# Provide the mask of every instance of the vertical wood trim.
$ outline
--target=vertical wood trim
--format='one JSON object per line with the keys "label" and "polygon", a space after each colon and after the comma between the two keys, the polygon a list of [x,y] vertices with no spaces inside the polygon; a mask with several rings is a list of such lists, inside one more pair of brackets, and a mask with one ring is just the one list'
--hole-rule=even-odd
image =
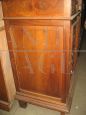
{"label": "vertical wood trim", "polygon": [[72,10],[71,5],[71,0],[64,0],[64,18],[65,16],[69,18],[70,16],[71,18],[71,8]]}
{"label": "vertical wood trim", "polygon": [[[64,53],[65,51],[65,67],[64,80],[63,92],[64,96],[63,102],[66,102],[66,98],[67,98],[69,91],[68,93],[69,89],[70,81],[70,77],[69,66],[68,68],[69,64],[69,61],[70,57],[69,59],[70,51],[70,44],[71,40],[70,31],[71,33],[70,29],[71,29],[70,25],[70,21],[64,21],[64,34],[65,32],[64,37],[64,41],[63,41],[65,44],[64,48],[65,46],[64,50],[65,49]],[[68,35],[68,33],[69,33],[69,34]]]}
{"label": "vertical wood trim", "polygon": [[12,71],[9,57],[9,53],[6,39],[5,31],[1,31],[0,34],[0,40],[1,46],[0,44],[1,56],[1,64],[4,76],[4,79],[6,87],[8,98],[10,103],[13,99],[14,101],[15,93],[16,93],[14,83]]}

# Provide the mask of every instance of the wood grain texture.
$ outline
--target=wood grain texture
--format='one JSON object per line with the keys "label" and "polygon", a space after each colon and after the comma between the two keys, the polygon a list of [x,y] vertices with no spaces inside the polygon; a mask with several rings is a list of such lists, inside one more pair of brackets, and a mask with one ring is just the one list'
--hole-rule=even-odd
{"label": "wood grain texture", "polygon": [[[20,83],[20,88],[23,89],[33,91],[40,93],[43,93],[49,95],[56,96],[60,96],[59,90],[60,85],[59,83],[60,81],[59,76],[62,76],[61,63],[61,59],[62,53],[57,50],[63,50],[63,42],[62,44],[63,38],[63,28],[61,27],[45,27],[39,26],[23,27],[13,26],[10,31],[10,35],[12,40],[13,40],[13,47],[15,51],[14,52],[15,57],[16,67],[18,71],[18,79]],[[21,42],[18,38],[18,36],[21,36]],[[25,86],[23,83],[24,81],[26,84]],[[57,40],[56,41],[56,36],[58,36]],[[16,51],[19,51],[17,54]],[[57,89],[53,88],[56,87],[57,87]],[[53,38],[52,40],[52,36],[53,34]],[[58,45],[57,47],[55,46]],[[56,43],[57,41],[57,45]],[[54,85],[53,83],[54,81]],[[52,91],[53,89],[53,93]],[[56,53],[53,53],[54,52]],[[57,61],[58,60],[60,61]],[[60,69],[57,69],[58,68]],[[26,77],[23,77],[24,76]]]}
{"label": "wood grain texture", "polygon": [[[3,2],[4,6],[6,12],[4,12],[5,16],[9,17],[14,16],[14,17],[19,16],[33,16],[31,17],[36,16],[50,16],[63,15],[64,7],[63,8],[64,3],[63,5],[63,0],[54,0],[53,4],[51,0],[51,2],[47,0],[33,0],[35,1],[29,0],[30,1],[26,0],[24,0],[20,1],[22,0],[16,1],[18,0],[12,1],[9,0],[9,1],[4,0]],[[8,9],[12,10],[11,11],[10,13]],[[16,4],[17,1],[17,6]],[[20,3],[21,1],[21,5]],[[23,8],[23,12],[22,10]],[[58,11],[58,15],[57,13]]]}
{"label": "wood grain texture", "polygon": [[[72,64],[73,61],[76,62],[77,58],[77,52],[74,57],[75,58],[72,58],[72,54],[73,53],[75,48],[77,51],[78,47],[78,42],[79,32],[78,28],[80,27],[80,13],[76,13],[77,9],[74,13],[74,16],[70,16],[72,15],[72,0],[54,0],[53,2],[48,0],[29,0],[31,1],[26,0],[22,0],[20,5],[20,0],[19,1],[15,0],[11,1],[11,0],[8,1],[4,0],[3,2],[3,6],[4,18],[6,30],[7,38],[9,49],[11,62],[13,70],[14,78],[16,86],[17,91],[16,98],[21,101],[29,102],[40,106],[56,110],[63,112],[62,115],[65,112],[69,112],[72,98],[69,94],[71,91],[70,86],[72,86],[71,83],[72,71],[75,67],[74,63],[74,67]],[[10,8],[11,12],[9,12],[8,8],[9,10]],[[76,10],[76,4],[74,7],[75,7]],[[74,50],[73,47],[74,46]]]}
{"label": "wood grain texture", "polygon": [[1,31],[0,32],[0,44],[1,42],[0,47],[0,74],[1,72],[0,77],[0,108],[2,109],[9,110],[11,106],[12,101],[14,100],[15,94],[15,89],[13,77],[11,65],[9,57],[8,47],[7,44],[6,35],[4,30],[3,30]]}
{"label": "wood grain texture", "polygon": [[[28,0],[30,1],[26,0],[22,0],[22,1],[20,0],[16,1],[18,0],[13,1],[9,0],[10,1],[3,0],[3,9],[4,17],[28,17],[37,18],[35,17],[40,18],[40,17],[43,18],[45,17],[50,18],[48,17],[54,18],[52,17],[57,18],[55,17],[63,18],[67,18],[76,13],[77,11],[78,13],[78,8],[80,5],[80,3],[75,1],[78,1],[76,0],[59,0],[61,1],[57,0],[52,1],[46,0]],[[10,10],[12,12],[9,12],[9,8]],[[17,1],[17,6],[16,4]],[[70,5],[73,4],[72,6]],[[21,5],[20,3],[21,1]]]}
{"label": "wood grain texture", "polygon": [[6,111],[10,111],[12,105],[8,102],[2,101],[0,99],[0,109],[2,109]]}
{"label": "wood grain texture", "polygon": [[[0,63],[0,100],[7,101],[8,101],[8,98],[6,86],[4,80],[3,73],[1,65],[1,61]],[[3,91],[3,89],[4,89],[4,90]]]}

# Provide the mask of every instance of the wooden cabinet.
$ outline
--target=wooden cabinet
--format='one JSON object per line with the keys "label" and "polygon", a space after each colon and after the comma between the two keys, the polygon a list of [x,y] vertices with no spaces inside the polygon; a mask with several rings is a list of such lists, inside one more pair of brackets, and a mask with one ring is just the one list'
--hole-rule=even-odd
{"label": "wooden cabinet", "polygon": [[3,108],[6,109],[6,107],[8,104],[4,102],[8,102],[8,96],[5,83],[2,70],[1,63],[0,61],[0,108],[3,109]]}
{"label": "wooden cabinet", "polygon": [[[7,38],[9,49],[11,62],[13,70],[14,78],[17,92],[16,94],[16,98],[21,102],[27,102],[35,104],[44,107],[60,111],[62,115],[66,112],[69,112],[71,103],[72,101],[72,94],[73,96],[71,89],[75,89],[70,87],[72,87],[71,79],[73,75],[73,70],[74,72],[77,58],[77,52],[79,40],[78,41],[79,36],[80,20],[80,12],[78,11],[74,12],[71,17],[72,7],[72,0],[56,0],[52,1],[46,0],[33,0],[35,1],[29,0],[17,0],[7,0],[3,0],[2,5],[3,3],[3,10],[5,26],[6,28]],[[75,1],[73,4],[75,5]],[[76,53],[74,52],[76,49]]]}
{"label": "wooden cabinet", "polygon": [[6,37],[4,29],[3,30],[1,26],[0,30],[1,28],[0,33],[0,109],[9,110],[10,110],[11,107],[15,96],[15,89],[13,77],[12,72],[11,66],[10,62],[8,49],[7,44]]}

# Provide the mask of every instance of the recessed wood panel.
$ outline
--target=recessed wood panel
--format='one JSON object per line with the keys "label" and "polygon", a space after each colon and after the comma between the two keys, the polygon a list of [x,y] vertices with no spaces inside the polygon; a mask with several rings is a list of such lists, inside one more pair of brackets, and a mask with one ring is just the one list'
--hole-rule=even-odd
{"label": "recessed wood panel", "polygon": [[[9,31],[10,36],[13,47],[15,60],[16,64],[16,67],[18,75],[19,85],[20,89],[23,89],[29,91],[33,91],[37,93],[40,93],[57,97],[60,97],[60,90],[61,86],[60,82],[62,82],[62,79],[64,70],[63,63],[64,65],[63,58],[64,58],[63,51],[63,27],[51,26],[16,26],[12,25],[14,26],[10,26]],[[52,91],[53,89],[53,93]]]}

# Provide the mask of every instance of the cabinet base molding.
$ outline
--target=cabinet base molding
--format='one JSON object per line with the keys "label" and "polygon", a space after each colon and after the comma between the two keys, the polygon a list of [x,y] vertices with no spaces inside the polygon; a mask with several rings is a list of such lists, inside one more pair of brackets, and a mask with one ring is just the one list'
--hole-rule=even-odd
{"label": "cabinet base molding", "polygon": [[2,109],[8,111],[11,109],[11,104],[8,103],[0,100],[0,109]]}
{"label": "cabinet base molding", "polygon": [[[55,101],[55,99],[51,97],[51,99],[49,99],[49,100],[43,97],[43,99],[38,93],[37,95],[38,95],[40,96],[36,96],[36,93],[35,95],[33,92],[31,96],[31,94],[29,95],[21,92],[17,92],[16,99],[20,101],[26,102],[37,105],[43,107],[54,110],[65,113],[68,113],[69,111],[67,105],[63,103],[60,101]],[[46,96],[45,95],[45,97],[46,97]]]}

